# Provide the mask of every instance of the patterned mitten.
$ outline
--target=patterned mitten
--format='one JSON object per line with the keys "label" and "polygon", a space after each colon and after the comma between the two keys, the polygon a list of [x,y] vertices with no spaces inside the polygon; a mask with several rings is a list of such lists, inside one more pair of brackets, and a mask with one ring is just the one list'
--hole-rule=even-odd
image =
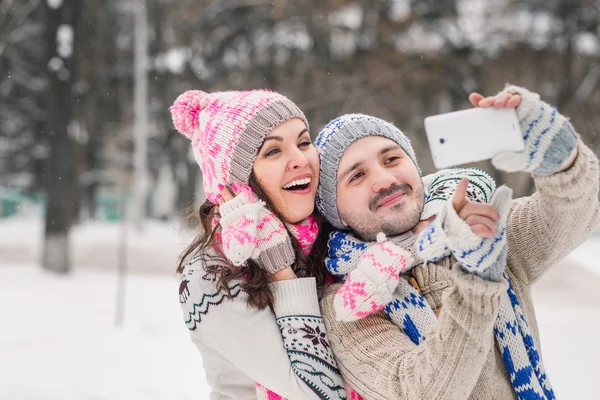
{"label": "patterned mitten", "polygon": [[[450,199],[453,195],[459,183],[463,177],[467,177],[469,181],[466,194],[466,198],[470,201],[474,202],[489,203],[493,193],[496,189],[496,184],[493,178],[484,171],[476,168],[457,168],[441,170],[431,175],[424,176],[423,180],[427,193],[421,220],[425,220],[432,216],[442,213]],[[418,253],[425,261],[437,261],[450,254],[445,239],[440,240],[440,230],[430,229],[425,235],[420,235],[416,244]]]}
{"label": "patterned mitten", "polygon": [[254,196],[252,192],[243,191],[233,199],[223,204],[219,207],[222,241],[224,255],[236,266],[242,265],[257,252],[256,243],[256,235],[259,210],[264,207],[264,203],[259,200],[255,201]]}
{"label": "patterned mitten", "polygon": [[334,307],[336,314],[336,319],[342,321],[351,321],[360,319],[382,309],[392,300],[394,290],[398,284],[399,276],[412,262],[409,253],[387,240],[384,233],[378,233],[377,238],[377,243],[373,243],[360,255],[360,259],[355,269],[350,272],[341,288],[337,292],[334,299]]}
{"label": "patterned mitten", "polygon": [[455,191],[462,178],[466,177],[470,180],[467,188],[466,197],[469,201],[484,203],[489,203],[492,195],[496,188],[496,184],[493,178],[483,170],[475,168],[453,168],[451,169],[445,169],[423,177],[423,183],[427,194],[421,218],[421,221],[438,214],[442,210]]}
{"label": "patterned mitten", "polygon": [[451,253],[448,247],[448,240],[447,236],[443,230],[441,221],[443,213],[440,212],[436,217],[418,236],[415,245],[417,253],[420,259],[426,262],[437,262]]}
{"label": "patterned mitten", "polygon": [[431,254],[439,254],[445,247],[449,250],[465,271],[478,275],[484,279],[494,281],[498,281],[502,275],[506,262],[506,223],[510,209],[512,197],[512,190],[506,186],[502,186],[495,191],[490,203],[497,209],[501,219],[496,223],[497,233],[494,237],[484,238],[473,233],[470,226],[458,216],[450,200],[445,208],[436,218],[419,236],[417,240],[417,249],[421,257],[426,260],[431,260]]}
{"label": "patterned mitten", "polygon": [[523,171],[539,175],[550,175],[559,171],[562,164],[569,156],[577,144],[578,136],[567,118],[560,114],[557,109],[540,100],[540,96],[525,89],[517,86],[509,86],[503,91],[515,94],[520,94],[522,98],[521,103],[516,109],[523,137],[525,141],[525,148],[523,152],[513,153],[503,153],[496,156],[491,161],[496,168],[509,172]]}
{"label": "patterned mitten", "polygon": [[296,260],[290,238],[284,225],[273,213],[266,208],[264,203],[255,197],[249,186],[243,186],[239,194],[233,199],[225,203],[219,207],[221,218],[223,250],[224,254],[233,264],[238,266],[242,265],[250,258],[256,260],[261,267],[271,274],[279,271],[291,265]]}
{"label": "patterned mitten", "polygon": [[362,252],[368,247],[367,243],[356,238],[352,234],[340,231],[334,231],[330,233],[328,243],[328,255],[325,260],[325,265],[327,269],[332,275],[337,276],[344,280],[351,271],[355,269],[360,259]]}

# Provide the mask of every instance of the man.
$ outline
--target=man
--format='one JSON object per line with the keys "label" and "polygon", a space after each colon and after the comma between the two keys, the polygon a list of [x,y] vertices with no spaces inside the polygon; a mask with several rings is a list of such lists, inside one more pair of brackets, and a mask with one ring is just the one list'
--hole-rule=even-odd
{"label": "man", "polygon": [[[485,98],[477,93],[469,97],[474,106],[516,107],[526,146],[524,153],[499,155],[492,160],[496,168],[510,172],[523,171],[532,174],[537,190],[532,196],[513,200],[506,221],[506,257],[493,265],[505,268],[498,273],[478,272],[456,262],[458,251],[430,263],[419,263],[405,273],[415,281],[430,310],[440,310],[437,319],[423,335],[427,338],[420,342],[398,327],[381,311],[353,322],[337,321],[333,303],[340,284],[331,285],[325,292],[321,305],[330,340],[345,381],[366,399],[553,399],[554,395],[541,363],[539,338],[530,288],[550,266],[556,263],[585,240],[599,223],[598,184],[599,180],[598,159],[581,141],[568,120],[534,94],[524,89],[511,86],[497,96]],[[381,120],[363,115],[347,115],[332,121],[319,135],[315,144],[321,153],[321,175],[316,204],[326,220],[339,230],[349,230],[366,242],[373,242],[380,231],[389,238],[414,236],[434,225],[430,220],[420,222],[424,199],[424,189],[414,153],[407,138],[396,127]],[[437,221],[437,228],[451,231],[459,224],[465,224],[484,241],[496,235],[498,217],[488,205],[471,203],[463,196],[455,199],[442,221]],[[526,364],[517,364],[508,349],[512,344],[503,342],[511,331],[526,354]],[[507,297],[518,318],[514,325],[499,326]]]}

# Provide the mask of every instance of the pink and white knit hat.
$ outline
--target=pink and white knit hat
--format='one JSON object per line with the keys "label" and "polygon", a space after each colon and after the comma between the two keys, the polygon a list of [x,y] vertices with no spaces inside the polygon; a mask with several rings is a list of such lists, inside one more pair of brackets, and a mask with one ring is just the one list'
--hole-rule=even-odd
{"label": "pink and white knit hat", "polygon": [[247,184],[252,171],[253,163],[266,136],[279,125],[294,118],[302,119],[308,129],[308,123],[303,113],[293,102],[283,95],[265,90],[216,92],[211,94],[196,90],[190,90],[180,95],[170,108],[173,122],[176,129],[190,139],[194,155],[202,171],[204,188],[207,199],[216,204],[220,192],[219,185],[225,186],[234,182]]}

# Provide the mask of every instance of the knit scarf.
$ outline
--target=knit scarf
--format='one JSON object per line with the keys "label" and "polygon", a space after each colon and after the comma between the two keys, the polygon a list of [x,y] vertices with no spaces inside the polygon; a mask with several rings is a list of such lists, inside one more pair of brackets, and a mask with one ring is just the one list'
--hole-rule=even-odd
{"label": "knit scarf", "polygon": [[[529,326],[508,276],[504,273],[504,278],[509,282],[509,288],[501,298],[498,316],[494,326],[494,334],[512,384],[519,400],[551,400],[556,398],[548,379],[539,352],[536,348]],[[420,292],[407,281],[406,276],[402,276],[393,294],[393,300],[386,305],[384,310],[389,318],[417,345],[423,342],[426,338],[425,334],[430,326],[436,322],[436,315]],[[330,273],[344,278],[348,273],[355,269],[362,253],[371,243],[363,242],[348,233],[337,231],[331,233],[328,243],[328,258],[325,264]],[[344,301],[352,301],[353,296],[360,296],[363,289],[346,285],[345,293],[338,293],[344,297]],[[396,244],[409,241],[412,234],[408,233],[391,239]]]}
{"label": "knit scarf", "polygon": [[319,230],[318,224],[313,215],[310,215],[309,217],[300,222],[296,224],[285,224],[291,233],[298,242],[301,248],[304,255],[309,255],[317,238]]}

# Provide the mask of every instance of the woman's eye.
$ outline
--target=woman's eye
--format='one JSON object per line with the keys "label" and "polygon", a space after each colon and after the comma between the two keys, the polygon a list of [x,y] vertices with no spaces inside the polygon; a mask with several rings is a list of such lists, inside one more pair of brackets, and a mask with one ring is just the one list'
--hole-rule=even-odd
{"label": "woman's eye", "polygon": [[304,148],[310,146],[312,143],[309,141],[305,141],[301,143],[300,142],[299,147]]}
{"label": "woman's eye", "polygon": [[352,182],[356,180],[357,179],[358,179],[364,175],[364,173],[360,172],[355,174],[350,178],[349,182]]}
{"label": "woman's eye", "polygon": [[274,155],[280,152],[281,151],[277,148],[273,148],[264,154],[265,157],[273,156]]}

